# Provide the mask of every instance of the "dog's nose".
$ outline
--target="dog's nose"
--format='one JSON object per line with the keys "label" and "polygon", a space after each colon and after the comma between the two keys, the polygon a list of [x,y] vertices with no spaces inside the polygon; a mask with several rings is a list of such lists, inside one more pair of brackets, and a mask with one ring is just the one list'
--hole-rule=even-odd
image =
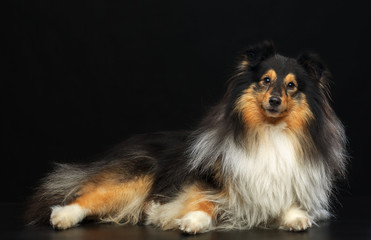
{"label": "dog's nose", "polygon": [[281,103],[281,99],[278,97],[273,96],[269,98],[269,103],[272,107],[276,107],[280,105]]}

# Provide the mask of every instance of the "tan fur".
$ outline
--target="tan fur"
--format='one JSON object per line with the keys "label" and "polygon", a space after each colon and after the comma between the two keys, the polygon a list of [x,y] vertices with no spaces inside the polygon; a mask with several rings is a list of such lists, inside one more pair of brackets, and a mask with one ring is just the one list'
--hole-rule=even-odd
{"label": "tan fur", "polygon": [[206,189],[201,186],[197,184],[193,184],[184,188],[181,192],[175,199],[168,203],[162,205],[154,202],[152,202],[145,212],[147,216],[146,224],[152,224],[157,226],[165,230],[173,229],[177,229],[178,227],[177,219],[182,219],[186,215],[191,212],[197,211],[201,211],[212,217],[214,212],[215,204],[211,201],[207,199],[206,194]]}
{"label": "tan fur", "polygon": [[249,64],[247,60],[242,60],[244,61],[241,61],[237,68],[237,69],[242,70],[246,70]]}
{"label": "tan fur", "polygon": [[210,215],[211,216],[213,216],[213,212],[215,204],[205,199],[205,195],[200,187],[196,185],[192,185],[194,186],[190,186],[186,191],[186,194],[183,196],[185,197],[184,206],[183,210],[180,212],[179,216],[182,217],[189,212],[194,211],[202,211]]}
{"label": "tan fur", "polygon": [[[247,88],[238,100],[235,107],[235,111],[238,111],[249,128],[253,129],[264,123],[275,124],[283,121],[287,124],[287,128],[296,131],[304,131],[309,121],[313,119],[313,113],[311,112],[304,93],[300,93],[301,95],[299,99],[293,98],[292,95],[296,92],[296,88],[290,91],[286,94],[284,89],[282,89],[281,106],[280,106],[283,110],[280,114],[275,117],[268,116],[263,108],[264,105],[268,105],[272,89],[268,89],[267,91],[256,91],[253,84],[248,89]],[[297,85],[297,82],[294,74],[290,73],[283,79],[286,86],[290,81]],[[270,69],[262,76],[262,80],[266,77],[270,77],[273,82],[277,77],[274,70]],[[258,83],[262,85],[262,82]]]}
{"label": "tan fur", "polygon": [[299,130],[301,131],[305,129],[310,120],[314,119],[313,113],[311,112],[307,102],[305,94],[302,93],[302,99],[300,100],[293,99],[289,96],[287,110],[289,113],[284,120],[286,123],[288,128],[292,130],[298,131]]}
{"label": "tan fur", "polygon": [[237,101],[237,103],[235,107],[235,110],[239,112],[242,117],[243,121],[251,128],[253,128],[267,120],[263,117],[261,106],[260,108],[259,103],[262,99],[258,99],[258,94],[253,90],[254,86],[252,85],[247,89],[246,89],[242,95]]}
{"label": "tan fur", "polygon": [[[295,84],[295,86],[298,86],[298,83],[297,83],[295,75],[291,73],[290,73],[286,75],[284,79],[284,85],[287,86],[289,82],[290,83],[291,82]],[[297,88],[296,87],[292,90],[297,91]]]}
{"label": "tan fur", "polygon": [[140,219],[143,208],[144,201],[148,195],[152,185],[152,176],[142,176],[127,182],[120,183],[114,180],[114,178],[110,179],[108,174],[103,181],[97,183],[92,181],[85,185],[80,192],[81,196],[70,204],[76,204],[85,209],[89,209],[90,215],[95,215],[99,217],[103,220],[120,222],[125,221],[136,224]]}
{"label": "tan fur", "polygon": [[277,74],[275,70],[271,69],[269,70],[264,74],[263,75],[261,78],[261,80],[262,80],[267,77],[269,77],[271,80],[273,82],[277,80]]}

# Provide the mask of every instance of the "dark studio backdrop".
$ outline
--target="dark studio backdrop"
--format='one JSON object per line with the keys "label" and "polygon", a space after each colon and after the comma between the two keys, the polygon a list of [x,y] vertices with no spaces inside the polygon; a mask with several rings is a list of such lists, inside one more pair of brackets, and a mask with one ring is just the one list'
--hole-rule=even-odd
{"label": "dark studio backdrop", "polygon": [[361,5],[354,2],[338,1],[331,3],[324,1],[269,1],[265,0],[243,1],[157,1],[150,0],[132,1],[15,1],[8,1],[4,8],[6,20],[2,23],[3,41],[1,48],[1,56],[4,60],[1,81],[1,185],[3,202],[22,202],[39,179],[50,170],[53,162],[83,162],[104,151],[133,134],[166,130],[189,129],[196,125],[208,108],[218,101],[225,89],[225,82],[232,73],[237,55],[245,47],[265,39],[273,39],[280,54],[294,57],[304,50],[313,50],[319,53],[328,65],[334,77],[332,88],[333,107],[346,127],[351,158],[348,183],[342,183],[342,195],[371,195],[370,152],[370,49],[370,15],[364,1]]}

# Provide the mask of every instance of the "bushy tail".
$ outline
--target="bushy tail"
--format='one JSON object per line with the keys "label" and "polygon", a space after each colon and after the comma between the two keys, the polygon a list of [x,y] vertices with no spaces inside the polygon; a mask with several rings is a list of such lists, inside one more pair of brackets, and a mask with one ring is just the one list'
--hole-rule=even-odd
{"label": "bushy tail", "polygon": [[85,182],[92,173],[92,169],[84,165],[70,164],[56,164],[55,170],[44,178],[41,183],[37,188],[35,194],[31,198],[28,204],[25,216],[26,223],[29,225],[45,224],[49,222],[51,211],[51,206],[60,205],[68,204],[73,199],[83,183]]}

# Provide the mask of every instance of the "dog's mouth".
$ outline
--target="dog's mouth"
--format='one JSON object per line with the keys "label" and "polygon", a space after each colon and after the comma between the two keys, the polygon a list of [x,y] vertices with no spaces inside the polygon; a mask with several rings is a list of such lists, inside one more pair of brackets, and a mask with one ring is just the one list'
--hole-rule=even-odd
{"label": "dog's mouth", "polygon": [[265,108],[263,104],[262,108],[264,111],[265,115],[269,117],[274,118],[280,117],[282,113],[283,113],[285,109],[281,109],[281,107],[278,107],[274,108],[270,106]]}
{"label": "dog's mouth", "polygon": [[281,112],[276,109],[270,108],[272,109],[265,109],[265,112],[268,117],[277,117],[279,116]]}
{"label": "dog's mouth", "polygon": [[273,114],[280,113],[277,109],[271,108],[267,109],[266,110],[266,111]]}

